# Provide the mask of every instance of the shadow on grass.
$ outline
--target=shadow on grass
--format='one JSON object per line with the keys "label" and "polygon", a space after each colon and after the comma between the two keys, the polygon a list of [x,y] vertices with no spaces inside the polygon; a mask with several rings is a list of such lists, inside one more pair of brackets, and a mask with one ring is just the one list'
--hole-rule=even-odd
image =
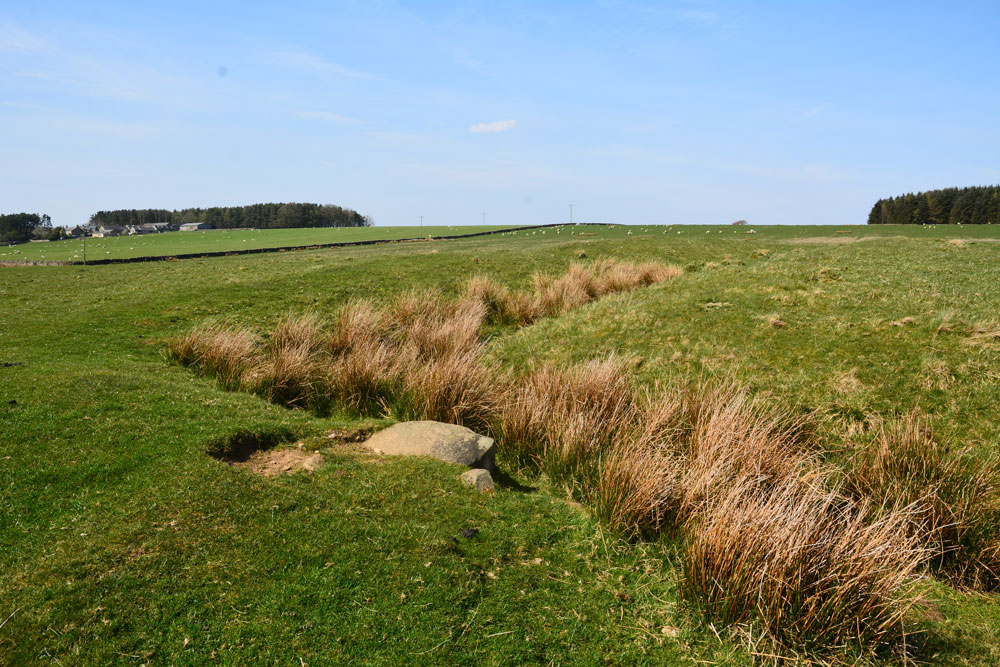
{"label": "shadow on grass", "polygon": [[207,454],[215,459],[227,462],[245,462],[256,452],[270,449],[280,444],[294,440],[294,435],[289,429],[280,427],[263,429],[257,431],[242,429],[228,435],[217,438],[208,443]]}
{"label": "shadow on grass", "polygon": [[508,473],[498,468],[492,476],[496,485],[504,489],[526,493],[533,493],[538,491],[538,487],[526,485]]}

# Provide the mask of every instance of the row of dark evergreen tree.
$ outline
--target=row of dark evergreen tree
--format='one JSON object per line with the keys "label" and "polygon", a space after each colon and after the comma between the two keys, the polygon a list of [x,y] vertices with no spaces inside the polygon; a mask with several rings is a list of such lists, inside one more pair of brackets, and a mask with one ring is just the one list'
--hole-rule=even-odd
{"label": "row of dark evergreen tree", "polygon": [[48,238],[53,232],[50,218],[47,214],[27,213],[17,213],[0,215],[0,243],[23,243],[33,238]]}
{"label": "row of dark evergreen tree", "polygon": [[334,205],[324,205],[309,203],[265,203],[245,206],[230,207],[192,208],[173,211],[157,209],[98,211],[89,218],[89,225],[96,228],[102,226],[119,228],[129,225],[137,225],[166,222],[178,225],[191,222],[201,222],[210,224],[216,228],[263,228],[334,227],[353,227],[372,226],[372,220],[353,210]]}
{"label": "row of dark evergreen tree", "polygon": [[977,186],[962,188],[949,188],[899,196],[879,200],[872,209],[868,219],[868,224],[1000,224],[1000,186]]}

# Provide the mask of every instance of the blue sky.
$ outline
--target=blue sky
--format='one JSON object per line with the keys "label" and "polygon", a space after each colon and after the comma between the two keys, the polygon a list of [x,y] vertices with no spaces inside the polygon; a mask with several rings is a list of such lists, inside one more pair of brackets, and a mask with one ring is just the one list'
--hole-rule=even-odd
{"label": "blue sky", "polygon": [[198,3],[6,2],[0,6],[0,212],[48,212],[56,224],[77,225],[98,209],[230,205],[269,201],[312,201],[349,206],[373,217],[378,224],[472,224],[533,224],[565,220],[572,202],[575,220],[629,223],[727,223],[742,217],[756,224],[862,224],[877,197],[939,187],[1000,183],[1000,3],[860,2],[504,2]]}

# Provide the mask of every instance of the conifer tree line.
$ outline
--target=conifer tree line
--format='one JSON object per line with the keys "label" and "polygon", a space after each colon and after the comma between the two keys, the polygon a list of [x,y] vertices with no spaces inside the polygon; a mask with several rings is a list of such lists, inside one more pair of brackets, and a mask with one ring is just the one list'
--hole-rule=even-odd
{"label": "conifer tree line", "polygon": [[950,188],[897,196],[879,200],[873,207],[868,218],[868,224],[1000,224],[1000,186],[976,186],[963,188]]}
{"label": "conifer tree line", "polygon": [[100,211],[90,216],[89,223],[91,227],[105,226],[119,228],[129,225],[138,225],[156,223],[170,223],[176,225],[194,222],[208,223],[215,228],[252,228],[353,227],[372,226],[372,219],[353,210],[334,205],[323,205],[311,203],[263,203],[245,206],[200,208],[190,208],[179,210],[152,209]]}
{"label": "conifer tree line", "polygon": [[51,219],[47,214],[27,213],[0,214],[0,243],[22,243],[34,238],[48,238],[53,237],[58,238],[59,232],[51,228]]}

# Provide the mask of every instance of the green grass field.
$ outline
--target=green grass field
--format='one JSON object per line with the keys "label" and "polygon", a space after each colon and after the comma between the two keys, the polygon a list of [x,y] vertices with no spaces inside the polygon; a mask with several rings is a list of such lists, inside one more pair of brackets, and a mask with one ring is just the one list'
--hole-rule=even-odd
{"label": "green grass field", "polygon": [[[86,244],[87,261],[152,256],[167,256],[196,253],[300,246],[316,244],[341,243],[371,240],[386,240],[467,234],[505,228],[500,226],[451,227],[442,226],[425,227],[313,228],[250,230],[212,230],[87,239]],[[15,246],[0,246],[0,262],[13,260],[84,261],[83,239],[68,239],[63,241],[22,244]]]}
{"label": "green grass field", "polygon": [[[430,461],[372,459],[330,444],[326,432],[358,425],[276,406],[251,395],[224,391],[164,358],[165,341],[220,315],[263,330],[290,312],[328,315],[352,297],[386,301],[408,288],[433,288],[455,294],[472,274],[487,273],[512,286],[525,286],[535,270],[562,271],[583,251],[587,258],[655,259],[685,267],[685,275],[668,283],[604,299],[520,330],[498,329],[489,342],[492,356],[510,368],[524,368],[530,360],[579,360],[616,352],[637,355],[643,383],[688,377],[730,378],[786,404],[818,412],[832,463],[850,427],[872,413],[888,416],[920,406],[941,438],[988,453],[1000,451],[1000,229],[976,228],[674,226],[552,229],[415,245],[402,244],[130,265],[0,267],[0,664],[77,664],[752,664],[750,655],[680,602],[677,545],[668,539],[630,544],[615,536],[545,479],[511,474],[497,494],[485,497],[459,485],[456,468]],[[927,604],[913,613],[925,633],[918,659],[934,666],[1000,664],[1000,596],[966,591],[926,578]],[[327,458],[318,471],[266,479],[205,455],[210,443],[241,430],[285,429]],[[165,244],[160,255],[246,247],[236,232],[197,232],[137,239]],[[361,230],[292,230],[265,245],[288,245],[412,234],[413,227]],[[179,249],[173,238],[188,238],[197,250]],[[465,528],[479,529],[475,538],[458,537]]]}

